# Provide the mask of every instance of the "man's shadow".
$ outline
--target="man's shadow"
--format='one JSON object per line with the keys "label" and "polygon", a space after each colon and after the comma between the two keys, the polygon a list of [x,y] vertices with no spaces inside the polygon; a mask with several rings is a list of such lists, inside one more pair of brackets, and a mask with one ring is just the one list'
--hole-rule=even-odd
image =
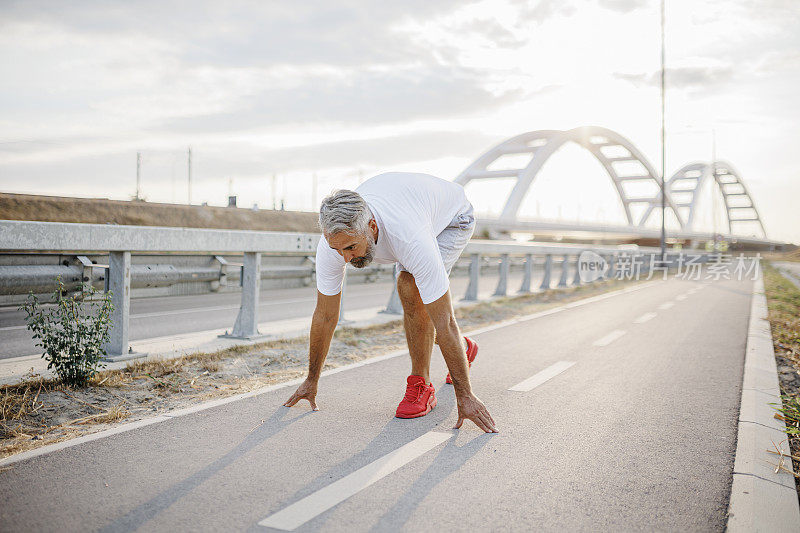
{"label": "man's shadow", "polygon": [[419,505],[438,484],[462,467],[468,460],[479,452],[491,439],[493,435],[484,433],[473,438],[463,446],[457,446],[455,442],[455,436],[447,441],[447,445],[443,448],[430,465],[397,501],[394,506],[386,511],[379,520],[370,530],[374,532],[390,531],[402,529],[405,524]]}
{"label": "man's shadow", "polygon": [[[455,404],[454,394],[443,394],[437,397],[438,403],[436,408],[424,417],[413,419],[405,419],[391,418],[377,435],[359,452],[325,471],[292,495],[283,500],[275,512],[323,488],[409,442],[433,430],[450,431],[450,425],[440,426],[453,415]],[[468,444],[458,447],[454,442],[458,433],[454,432],[452,438],[447,441],[447,445],[437,456],[436,460],[420,477],[409,490],[382,518],[376,527],[380,529],[395,529],[400,520],[399,515],[401,511],[415,508],[436,485],[459,468],[488,442],[489,435],[481,435],[471,440]],[[314,529],[320,529],[330,518],[332,509],[322,514],[329,514],[321,522],[314,522]],[[254,524],[247,531],[260,532],[271,530]],[[315,517],[308,522],[314,521],[319,517]]]}
{"label": "man's shadow", "polygon": [[280,405],[271,416],[247,435],[238,445],[216,460],[190,476],[174,484],[155,496],[103,527],[100,531],[107,532],[134,531],[158,515],[174,503],[189,494],[203,483],[267,440],[273,437],[289,425],[311,413],[311,410],[287,419],[290,412]]}

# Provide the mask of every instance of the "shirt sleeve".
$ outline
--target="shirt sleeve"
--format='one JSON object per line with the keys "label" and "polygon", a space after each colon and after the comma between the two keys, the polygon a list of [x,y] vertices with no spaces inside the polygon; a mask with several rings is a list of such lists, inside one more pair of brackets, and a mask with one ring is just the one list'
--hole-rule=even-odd
{"label": "shirt sleeve", "polygon": [[331,249],[324,236],[321,236],[317,249],[315,263],[317,288],[319,292],[325,295],[332,296],[341,292],[342,283],[346,264],[343,257],[335,250]]}
{"label": "shirt sleeve", "polygon": [[398,258],[401,264],[413,275],[423,303],[427,305],[441,298],[449,288],[449,280],[437,242],[431,231],[428,229],[417,233],[412,241],[404,244]]}

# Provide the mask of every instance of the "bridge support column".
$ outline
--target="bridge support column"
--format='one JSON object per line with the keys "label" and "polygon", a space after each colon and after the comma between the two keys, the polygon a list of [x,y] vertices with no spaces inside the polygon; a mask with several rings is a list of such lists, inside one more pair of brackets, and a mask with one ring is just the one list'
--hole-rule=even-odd
{"label": "bridge support column", "polygon": [[251,340],[264,337],[258,331],[258,305],[261,277],[260,273],[261,267],[261,252],[245,252],[241,278],[242,291],[240,308],[232,332],[220,337]]}
{"label": "bridge support column", "polygon": [[568,254],[563,256],[561,273],[558,285],[559,288],[564,288],[568,286],[567,282],[568,278],[569,262],[569,258]]}
{"label": "bridge support column", "polygon": [[533,258],[532,254],[526,254],[525,257],[524,271],[524,275],[522,283],[518,293],[523,294],[531,292],[530,288],[533,268]]}
{"label": "bridge support column", "polygon": [[472,254],[469,269],[469,283],[463,300],[468,301],[476,301],[478,298],[478,286],[480,271],[480,264],[481,258],[480,254]]}
{"label": "bridge support column", "polygon": [[540,289],[545,290],[549,290],[551,282],[552,266],[552,255],[547,254],[545,258],[544,269],[544,273],[542,281],[540,285]]}
{"label": "bridge support column", "polygon": [[501,254],[501,261],[499,265],[499,278],[497,286],[493,296],[507,296],[507,285],[509,270],[509,254]]}
{"label": "bridge support column", "polygon": [[103,347],[106,353],[104,361],[114,362],[143,357],[145,353],[133,353],[130,348],[129,341],[130,298],[130,286],[131,256],[130,252],[112,251],[109,254],[109,267],[107,273],[107,287],[112,293],[112,302],[114,306],[114,310],[111,316],[111,326],[109,332],[109,340]]}
{"label": "bridge support column", "polygon": [[[394,272],[394,277],[393,275],[394,282],[391,295],[385,309],[379,312],[385,314],[403,314],[402,302],[400,300],[397,285],[398,270],[395,265]],[[340,309],[340,317],[342,312]]]}

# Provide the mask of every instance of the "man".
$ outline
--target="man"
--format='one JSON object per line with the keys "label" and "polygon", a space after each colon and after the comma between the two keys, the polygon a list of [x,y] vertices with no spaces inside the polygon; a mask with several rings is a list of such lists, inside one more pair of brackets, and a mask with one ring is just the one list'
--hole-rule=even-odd
{"label": "man", "polygon": [[469,419],[486,432],[497,432],[495,424],[483,403],[472,393],[468,369],[477,354],[478,347],[474,340],[462,337],[454,315],[449,288],[449,273],[474,231],[473,209],[461,186],[429,175],[410,173],[385,173],[367,180],[354,191],[340,190],[325,198],[320,209],[319,223],[323,234],[316,251],[317,303],[311,324],[308,377],[284,405],[291,407],[301,399],[307,399],[314,410],[318,381],[338,319],[342,284],[346,263],[362,269],[373,261],[377,263],[396,263],[398,292],[404,311],[404,325],[412,366],[404,397],[397,408],[396,417],[414,418],[426,415],[436,404],[435,390],[428,374],[434,341],[439,346],[449,370],[446,382],[453,384],[458,406],[458,419],[455,427],[460,428],[465,418]]}

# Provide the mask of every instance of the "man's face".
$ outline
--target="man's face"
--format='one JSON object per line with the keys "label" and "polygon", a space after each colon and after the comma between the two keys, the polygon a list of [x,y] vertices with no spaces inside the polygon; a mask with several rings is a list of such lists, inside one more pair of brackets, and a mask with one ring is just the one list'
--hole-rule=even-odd
{"label": "man's face", "polygon": [[338,233],[325,236],[330,247],[338,252],[348,262],[356,268],[363,268],[370,264],[374,256],[374,238],[370,235],[359,235],[355,236],[344,233]]}

